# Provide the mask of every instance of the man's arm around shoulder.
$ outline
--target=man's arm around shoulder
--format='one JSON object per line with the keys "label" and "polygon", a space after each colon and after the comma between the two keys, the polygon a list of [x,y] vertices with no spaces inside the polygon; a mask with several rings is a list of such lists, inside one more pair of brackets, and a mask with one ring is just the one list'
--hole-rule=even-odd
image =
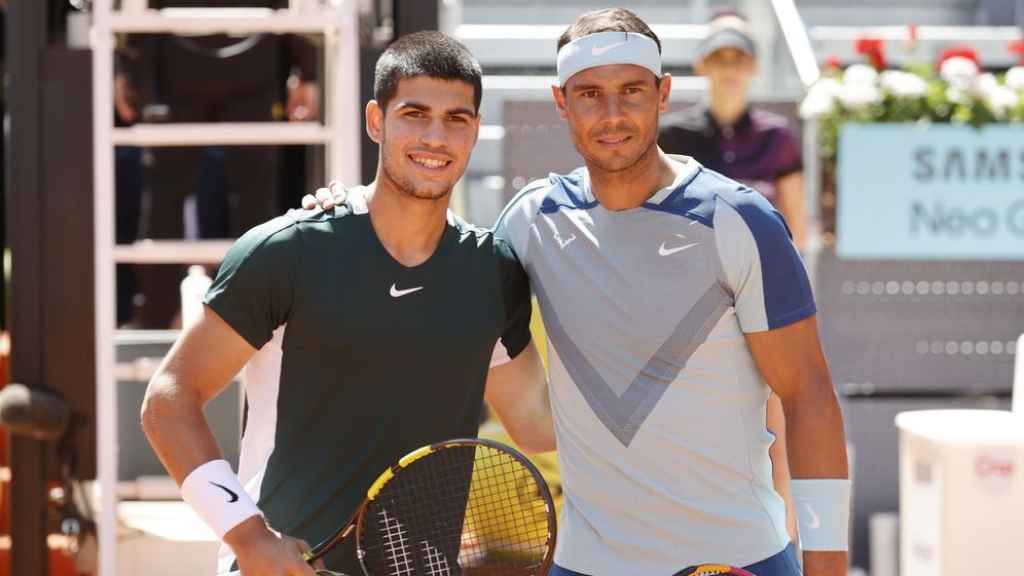
{"label": "man's arm around shoulder", "polygon": [[485,399],[498,416],[506,430],[519,447],[527,453],[537,453],[555,450],[555,437],[550,402],[548,394],[546,373],[539,354],[532,340],[517,356],[509,361],[491,368],[488,373],[485,392]]}

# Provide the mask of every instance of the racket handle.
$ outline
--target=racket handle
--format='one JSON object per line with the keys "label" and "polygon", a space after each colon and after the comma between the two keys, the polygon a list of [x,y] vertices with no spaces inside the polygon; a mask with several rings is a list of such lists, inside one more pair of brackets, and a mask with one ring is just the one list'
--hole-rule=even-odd
{"label": "racket handle", "polygon": [[344,539],[350,534],[355,527],[355,519],[352,519],[343,529],[339,531],[330,538],[314,547],[310,550],[303,553],[303,558],[307,563],[311,563],[325,555],[335,544]]}
{"label": "racket handle", "polygon": [[[349,575],[342,572],[333,572],[329,570],[316,570],[316,576],[347,576]],[[235,571],[220,575],[223,576],[242,576],[242,572],[237,570]]]}

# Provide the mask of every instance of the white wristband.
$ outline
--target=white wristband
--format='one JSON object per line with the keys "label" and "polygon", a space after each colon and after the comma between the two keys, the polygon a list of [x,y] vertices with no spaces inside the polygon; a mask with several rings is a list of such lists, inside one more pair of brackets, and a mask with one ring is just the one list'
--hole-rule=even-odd
{"label": "white wristband", "polygon": [[250,517],[261,514],[260,510],[243,488],[228,462],[224,460],[213,460],[198,467],[189,474],[181,485],[181,493],[183,500],[191,506],[220,539],[230,530]]}
{"label": "white wristband", "polygon": [[795,479],[791,481],[793,499],[797,512],[801,548],[806,551],[846,551],[848,546],[851,482],[847,479]]}

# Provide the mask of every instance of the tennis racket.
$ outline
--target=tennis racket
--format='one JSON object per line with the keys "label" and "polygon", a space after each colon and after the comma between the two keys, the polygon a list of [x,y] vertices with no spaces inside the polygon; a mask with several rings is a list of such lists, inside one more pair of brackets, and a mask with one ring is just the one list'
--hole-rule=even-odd
{"label": "tennis racket", "polygon": [[689,567],[677,573],[673,576],[756,576],[755,574],[743,569],[721,564],[703,564]]}
{"label": "tennis racket", "polygon": [[[366,576],[546,576],[551,566],[556,533],[555,508],[547,485],[534,465],[521,454],[508,446],[488,440],[458,439],[425,446],[405,456],[387,470],[371,485],[364,500],[351,519],[333,535],[305,554],[307,562],[314,562],[343,540],[354,536],[359,561]],[[335,573],[321,570],[317,574],[328,575]]]}

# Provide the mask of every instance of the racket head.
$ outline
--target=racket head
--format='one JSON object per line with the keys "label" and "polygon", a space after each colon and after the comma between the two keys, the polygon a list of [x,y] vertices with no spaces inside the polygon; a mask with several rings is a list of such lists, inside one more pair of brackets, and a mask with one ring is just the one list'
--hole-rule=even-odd
{"label": "racket head", "polygon": [[701,565],[691,566],[675,574],[674,576],[757,576],[752,573],[744,569],[722,564],[699,564]]}
{"label": "racket head", "polygon": [[366,575],[434,576],[486,574],[490,576],[546,576],[551,566],[556,535],[555,509],[549,489],[536,467],[522,454],[498,442],[478,439],[456,439],[427,446],[407,455],[383,474],[368,492],[368,498],[356,520],[356,541],[359,560]]}

